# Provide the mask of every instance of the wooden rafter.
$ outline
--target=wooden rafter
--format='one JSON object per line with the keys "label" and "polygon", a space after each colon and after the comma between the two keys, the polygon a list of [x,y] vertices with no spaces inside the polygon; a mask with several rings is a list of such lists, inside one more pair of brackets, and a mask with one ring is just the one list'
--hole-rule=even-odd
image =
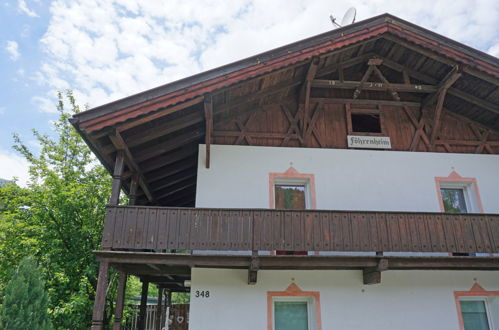
{"label": "wooden rafter", "polygon": [[400,101],[400,98],[395,88],[388,81],[379,69],[378,67],[382,64],[383,60],[379,58],[372,58],[368,60],[368,67],[361,80],[361,81],[356,84],[356,87],[353,95],[353,99],[357,99],[361,92],[365,88],[368,83],[368,80],[373,73],[377,75],[382,82],[383,83],[371,83],[368,85],[370,88],[374,88],[378,90],[386,90],[391,93],[392,97],[395,101]]}
{"label": "wooden rafter", "polygon": [[439,85],[438,92],[433,96],[428,96],[428,98],[423,101],[423,107],[430,105],[433,101],[434,97],[437,97],[437,105],[436,103],[434,118],[432,126],[432,131],[430,139],[431,147],[433,149],[435,141],[436,140],[440,124],[440,120],[443,109],[444,102],[446,93],[448,89],[453,84],[460,78],[462,74],[460,71],[458,66],[455,66],[446,76]]}
{"label": "wooden rafter", "polygon": [[318,67],[319,63],[319,57],[314,57],[311,61],[301,90],[299,96],[299,104],[303,104],[303,118],[302,123],[303,133],[307,129],[308,123],[308,116],[310,109],[310,93],[312,85],[313,80],[317,72]]}
{"label": "wooden rafter", "polygon": [[143,173],[138,165],[134,159],[126,143],[121,135],[118,131],[115,131],[115,134],[110,136],[111,141],[117,150],[123,150],[125,158],[126,163],[131,170],[139,175],[139,184],[147,197],[149,201],[153,201],[154,199],[149,186],[142,173]]}
{"label": "wooden rafter", "polygon": [[300,107],[294,117],[287,108],[287,107],[281,104],[280,108],[285,115],[287,119],[289,122],[289,126],[284,139],[281,144],[281,146],[287,146],[289,142],[289,141],[292,137],[294,133],[297,137],[302,147],[304,144],[304,140],[299,128],[298,123],[300,119],[301,115],[302,107],[301,109]]}
{"label": "wooden rafter", "polygon": [[[466,92],[450,87],[447,92],[450,95],[454,96],[485,109],[495,113],[499,114],[499,105],[494,104],[488,101],[484,100]],[[394,61],[384,58],[383,61],[383,65],[400,72],[406,72],[412,77],[418,80],[426,82],[432,84],[437,84],[438,80],[428,75],[410,68],[408,68]]]}

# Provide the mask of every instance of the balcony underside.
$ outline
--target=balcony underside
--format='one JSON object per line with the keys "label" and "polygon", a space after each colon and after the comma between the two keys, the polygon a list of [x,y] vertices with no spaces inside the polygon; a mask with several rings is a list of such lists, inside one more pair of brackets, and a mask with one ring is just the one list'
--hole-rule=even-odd
{"label": "balcony underside", "polygon": [[[499,252],[499,215],[344,211],[297,211],[258,209],[208,209],[126,206],[109,206],[105,222],[102,245],[103,251],[96,252],[99,259],[109,261],[115,268],[159,284],[174,291],[186,291],[182,281],[190,278],[190,268],[198,267],[248,269],[248,283],[255,283],[258,270],[285,269],[363,269],[365,283],[379,283],[382,270],[499,270],[499,258],[492,255]],[[269,255],[269,251],[321,251],[320,255],[297,256]],[[344,255],[325,255],[324,251],[330,252],[368,252],[372,254],[366,256]],[[488,253],[486,257],[470,256],[455,256],[451,253],[469,254]],[[405,252],[407,255],[393,256],[382,255],[387,252]],[[420,256],[408,256],[417,252]],[[431,253],[441,253],[437,257]]]}

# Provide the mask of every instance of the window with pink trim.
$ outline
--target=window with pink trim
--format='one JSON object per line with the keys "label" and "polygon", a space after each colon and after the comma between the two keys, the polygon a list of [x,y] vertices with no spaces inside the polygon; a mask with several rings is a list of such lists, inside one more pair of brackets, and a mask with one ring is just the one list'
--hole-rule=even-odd
{"label": "window with pink trim", "polygon": [[475,178],[467,178],[461,177],[457,172],[453,171],[448,177],[437,177],[435,178],[438,197],[441,211],[448,213],[483,213],[483,207],[480,198],[477,182]]}
{"label": "window with pink trim", "polygon": [[476,282],[469,291],[455,291],[454,293],[458,315],[460,330],[489,330],[498,329],[499,325],[499,291],[487,291]]}

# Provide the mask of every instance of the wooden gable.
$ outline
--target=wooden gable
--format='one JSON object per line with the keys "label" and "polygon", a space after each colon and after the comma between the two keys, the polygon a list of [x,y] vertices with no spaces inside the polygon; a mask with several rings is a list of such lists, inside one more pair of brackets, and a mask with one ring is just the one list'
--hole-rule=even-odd
{"label": "wooden gable", "polygon": [[[391,138],[393,150],[499,154],[499,60],[389,15],[382,15],[194,76],[75,115],[72,122],[111,173],[117,151],[122,150],[125,156],[125,191],[129,189],[132,177],[138,178],[138,201],[143,204],[182,206],[193,206],[195,197],[198,143],[328,148],[346,148],[350,112],[375,112],[380,114],[383,133]],[[209,152],[205,160],[209,164]]]}

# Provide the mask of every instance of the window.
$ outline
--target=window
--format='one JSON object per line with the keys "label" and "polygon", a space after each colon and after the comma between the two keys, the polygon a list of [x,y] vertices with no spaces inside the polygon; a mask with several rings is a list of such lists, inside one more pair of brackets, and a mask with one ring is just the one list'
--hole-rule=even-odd
{"label": "window", "polygon": [[380,117],[379,113],[366,114],[362,113],[351,113],[352,129],[353,132],[370,133],[381,133],[381,126]]}
{"label": "window", "polygon": [[380,136],[386,136],[385,130],[383,122],[383,113],[379,108],[375,109],[372,108],[368,109],[351,109],[349,105],[347,105],[346,110],[346,115],[348,135]]}
{"label": "window", "polygon": [[294,282],[289,285],[285,291],[267,291],[267,311],[268,315],[267,322],[267,330],[322,330],[321,320],[320,293],[317,291],[303,291]]}
{"label": "window", "polygon": [[499,330],[499,291],[490,291],[486,290],[476,282],[475,282],[469,291],[455,291],[454,295],[456,303],[459,326],[460,330]]}
{"label": "window", "polygon": [[306,209],[307,204],[306,201],[306,193],[307,189],[305,184],[297,185],[285,184],[275,184],[275,209]]}
{"label": "window", "polygon": [[479,193],[477,181],[475,178],[467,178],[461,177],[454,169],[448,177],[435,177],[438,199],[441,211],[448,213],[482,213],[484,212]]}
{"label": "window", "polygon": [[461,311],[463,322],[464,330],[490,330],[490,325],[488,315],[487,313],[486,300],[461,300],[460,303]]}
{"label": "window", "polygon": [[465,192],[463,188],[440,188],[445,213],[468,213],[466,205]]}
{"label": "window", "polygon": [[311,329],[309,322],[310,321],[309,314],[309,305],[308,301],[274,301],[274,316],[275,314],[274,330],[307,330]]}

